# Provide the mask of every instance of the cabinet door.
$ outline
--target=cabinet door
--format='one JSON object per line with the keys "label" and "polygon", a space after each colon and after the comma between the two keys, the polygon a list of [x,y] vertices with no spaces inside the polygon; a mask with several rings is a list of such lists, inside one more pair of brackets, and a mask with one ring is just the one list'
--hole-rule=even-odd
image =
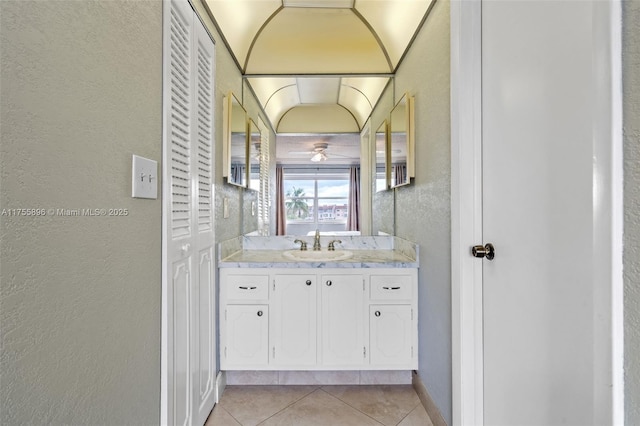
{"label": "cabinet door", "polygon": [[276,275],[273,294],[274,298],[272,353],[273,360],[275,364],[282,366],[316,365],[316,351],[317,322],[316,318],[317,290],[316,275]]}
{"label": "cabinet door", "polygon": [[372,365],[395,367],[411,366],[412,356],[413,351],[412,344],[412,333],[413,327],[412,310],[410,305],[371,305],[369,318],[370,328],[370,359]]}
{"label": "cabinet door", "polygon": [[225,309],[225,339],[224,358],[226,362],[222,365],[222,369],[233,367],[252,366],[268,366],[268,305],[227,305]]}
{"label": "cabinet door", "polygon": [[366,354],[364,343],[364,320],[363,316],[364,288],[363,276],[358,275],[323,275],[320,282],[322,297],[322,314],[321,318],[322,338],[322,365],[341,366],[361,366],[364,362]]}

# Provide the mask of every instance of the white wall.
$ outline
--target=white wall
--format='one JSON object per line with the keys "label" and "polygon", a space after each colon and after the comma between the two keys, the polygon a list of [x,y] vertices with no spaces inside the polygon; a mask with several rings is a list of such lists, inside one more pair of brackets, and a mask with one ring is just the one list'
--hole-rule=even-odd
{"label": "white wall", "polygon": [[640,425],[640,220],[640,34],[637,29],[640,18],[640,1],[624,1],[623,6],[623,82],[624,158],[624,203],[625,207],[624,232],[625,329],[625,422],[629,425]]}
{"label": "white wall", "polygon": [[1,216],[0,291],[1,355],[0,424],[155,424],[159,423],[160,383],[161,200],[131,199],[131,154],[138,154],[161,162],[162,28],[162,2],[0,1],[0,76],[1,208],[129,209],[126,217],[23,217]]}

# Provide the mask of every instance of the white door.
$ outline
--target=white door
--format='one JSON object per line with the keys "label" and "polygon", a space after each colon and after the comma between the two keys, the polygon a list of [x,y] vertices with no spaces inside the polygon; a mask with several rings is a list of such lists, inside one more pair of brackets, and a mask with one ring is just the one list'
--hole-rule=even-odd
{"label": "white door", "polygon": [[364,344],[364,334],[363,299],[364,285],[363,277],[359,275],[322,275],[320,280],[322,304],[321,310],[322,348],[322,364],[337,366],[362,365],[366,355]]}
{"label": "white door", "polygon": [[165,2],[165,25],[164,102],[165,114],[163,176],[163,238],[164,242],[163,313],[162,423],[172,425],[202,425],[215,404],[215,379],[216,351],[214,330],[215,310],[215,276],[212,195],[213,155],[213,108],[214,48],[213,43],[186,0]]}
{"label": "white door", "polygon": [[194,59],[192,63],[193,101],[192,129],[194,129],[192,140],[192,185],[195,189],[193,212],[193,218],[195,225],[195,246],[197,251],[198,269],[194,307],[196,311],[194,316],[197,338],[197,342],[193,347],[196,356],[193,392],[197,425],[204,424],[215,404],[216,359],[217,353],[215,330],[216,312],[215,266],[214,243],[213,172],[214,134],[214,43],[194,12],[194,22],[195,32],[193,40]]}
{"label": "white door", "polygon": [[272,357],[276,365],[290,366],[315,365],[317,361],[316,349],[317,345],[317,317],[316,313],[317,299],[317,280],[315,275],[276,275],[274,287],[274,306],[275,310],[273,324]]}
{"label": "white door", "polygon": [[607,221],[611,190],[604,185],[608,168],[606,150],[612,146],[609,137],[600,138],[598,123],[609,118],[601,107],[601,87],[611,83],[599,67],[599,37],[608,35],[599,27],[598,2],[580,1],[484,1],[482,5],[482,99],[483,241],[495,246],[495,260],[483,260],[484,370],[484,424],[491,425],[611,424],[611,316],[611,252],[600,237],[610,231]]}

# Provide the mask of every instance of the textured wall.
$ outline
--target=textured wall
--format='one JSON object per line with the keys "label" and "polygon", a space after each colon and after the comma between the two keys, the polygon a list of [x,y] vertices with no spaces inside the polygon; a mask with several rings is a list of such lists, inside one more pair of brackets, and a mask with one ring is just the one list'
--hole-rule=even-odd
{"label": "textured wall", "polygon": [[397,188],[395,212],[396,236],[420,243],[419,298],[419,330],[420,334],[419,361],[419,374],[446,421],[451,424],[451,294],[450,161],[450,18],[448,1],[439,0],[435,5],[396,75],[395,92],[396,102],[405,90],[415,97],[416,178],[413,185]]}
{"label": "textured wall", "polygon": [[0,1],[0,119],[1,179],[0,208],[129,209],[126,217],[65,217],[48,214],[44,217],[0,217],[1,248],[0,321],[2,325],[0,361],[0,425],[40,424],[155,424],[159,423],[160,378],[161,200],[131,199],[131,155],[135,153],[161,162],[162,28],[162,3],[157,1],[114,2],[96,1],[4,1]]}
{"label": "textured wall", "polygon": [[640,220],[640,34],[637,29],[640,21],[640,1],[624,1],[623,6],[623,78],[624,162],[624,197],[625,211],[624,226],[625,230],[624,243],[625,319],[625,409],[626,425],[640,425]]}

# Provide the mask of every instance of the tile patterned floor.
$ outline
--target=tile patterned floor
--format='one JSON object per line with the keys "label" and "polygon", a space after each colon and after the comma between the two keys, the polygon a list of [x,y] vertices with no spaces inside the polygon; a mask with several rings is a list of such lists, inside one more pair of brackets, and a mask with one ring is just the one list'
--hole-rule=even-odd
{"label": "tile patterned floor", "polygon": [[295,386],[227,386],[219,404],[218,403],[204,426],[370,426],[434,426],[411,385]]}

